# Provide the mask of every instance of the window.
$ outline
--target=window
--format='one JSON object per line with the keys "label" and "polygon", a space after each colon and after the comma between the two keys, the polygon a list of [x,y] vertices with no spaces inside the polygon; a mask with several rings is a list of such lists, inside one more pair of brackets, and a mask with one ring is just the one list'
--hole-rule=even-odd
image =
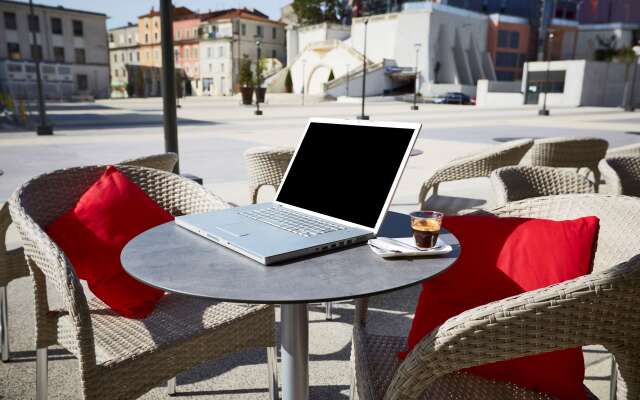
{"label": "window", "polygon": [[272,51],[272,58],[277,58],[277,51],[278,50],[274,49]]}
{"label": "window", "polygon": [[114,42],[114,38],[113,34],[109,34],[109,42],[113,43]]}
{"label": "window", "polygon": [[32,60],[42,60],[42,46],[40,45],[31,45],[31,54]]}
{"label": "window", "polygon": [[160,52],[161,51],[157,50],[155,52],[155,59],[158,60],[160,59]]}
{"label": "window", "polygon": [[133,62],[133,52],[129,52],[129,62]]}
{"label": "window", "polygon": [[212,52],[213,48],[209,47],[207,49],[207,58],[212,58]]}
{"label": "window", "polygon": [[[63,34],[62,20],[59,18],[55,17],[51,18],[51,25],[52,33],[55,34],[59,34],[59,35]],[[113,41],[113,37],[110,37],[110,40]]]}
{"label": "window", "polygon": [[177,30],[176,33],[176,40],[180,40],[180,30]]}
{"label": "window", "polygon": [[5,28],[8,30],[16,30],[17,28],[16,14],[12,12],[4,12],[4,16]]}
{"label": "window", "polygon": [[528,73],[528,82],[527,87],[533,86],[537,86],[539,92],[560,93],[564,93],[564,87],[566,71],[564,70],[557,70],[553,71],[549,71],[548,76],[546,71],[534,71]]}
{"label": "window", "polygon": [[88,79],[87,75],[83,74],[80,74],[76,76],[76,80],[77,88],[79,91],[86,91],[88,88]]}
{"label": "window", "polygon": [[125,60],[125,53],[123,53],[125,52],[121,53],[121,62],[124,62]]}
{"label": "window", "polygon": [[498,80],[503,81],[513,81],[515,78],[515,73],[512,71],[496,71],[496,75]]}
{"label": "window", "polygon": [[154,38],[157,43],[158,40],[158,32],[155,32],[154,34]]}
{"label": "window", "polygon": [[219,47],[218,48],[218,58],[223,57],[224,53],[224,48],[225,47],[221,46]]}
{"label": "window", "polygon": [[213,72],[213,67],[211,63],[210,62],[208,66],[209,68],[209,72]]}
{"label": "window", "polygon": [[149,41],[149,37],[147,33],[145,33],[145,43],[148,43]]}
{"label": "window", "polygon": [[509,37],[510,35],[510,39],[509,42],[510,48],[515,49],[519,48],[519,32],[515,31],[511,31]]}
{"label": "window", "polygon": [[189,48],[185,48],[185,57],[187,60],[190,56],[190,53]]}
{"label": "window", "polygon": [[509,31],[503,30],[498,30],[498,47],[501,48],[507,48],[508,46],[508,41]]}
{"label": "window", "polygon": [[[80,48],[76,48],[74,51],[75,55],[75,63],[80,64],[85,64],[86,62],[85,49]],[[121,58],[121,60],[124,61],[124,56],[122,53]]]}
{"label": "window", "polygon": [[73,32],[74,36],[82,37],[83,35],[83,22],[78,20],[74,20],[72,21],[73,27]]}
{"label": "window", "polygon": [[132,43],[132,37],[133,36],[129,35],[127,37],[127,42],[130,46]]}
{"label": "window", "polygon": [[242,36],[246,36],[246,24],[241,24],[241,34]]}
{"label": "window", "polygon": [[260,25],[256,25],[256,34],[258,37],[262,37],[263,35],[263,27]]}
{"label": "window", "polygon": [[7,42],[8,56],[8,58],[14,60],[19,60],[21,59],[20,48],[18,43]]}
{"label": "window", "polygon": [[277,37],[277,29],[274,27],[272,27],[272,39],[276,39]]}
{"label": "window", "polygon": [[114,53],[113,58],[114,63],[117,63],[118,59],[118,57],[116,53],[115,55]]}
{"label": "window", "polygon": [[198,56],[198,50],[195,46],[192,51],[192,54],[193,58],[197,58]]}
{"label": "window", "polygon": [[28,15],[28,21],[29,31],[32,32],[40,32],[39,16],[35,15]]}
{"label": "window", "polygon": [[221,73],[225,72],[225,68],[223,67],[225,67],[224,63],[221,63],[220,66],[220,71]]}
{"label": "window", "polygon": [[[64,47],[53,47],[54,58],[55,62],[61,63],[65,62],[65,51]],[[114,57],[115,59],[115,54]]]}
{"label": "window", "polygon": [[496,67],[507,67],[514,68],[518,67],[519,58],[520,58],[518,53],[514,53],[496,52]]}
{"label": "window", "polygon": [[138,51],[136,51],[136,61],[139,62],[140,60],[140,52]]}
{"label": "window", "polygon": [[114,76],[117,77],[118,77],[119,73],[119,71],[120,70],[116,69],[114,71]]}

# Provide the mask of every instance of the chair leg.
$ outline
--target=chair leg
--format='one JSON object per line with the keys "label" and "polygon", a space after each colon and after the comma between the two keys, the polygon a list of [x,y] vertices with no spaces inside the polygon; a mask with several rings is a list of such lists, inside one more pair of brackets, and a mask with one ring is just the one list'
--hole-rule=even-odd
{"label": "chair leg", "polygon": [[325,319],[328,320],[332,320],[332,302],[326,302],[325,305]]}
{"label": "chair leg", "polygon": [[8,363],[10,351],[9,346],[8,306],[7,297],[7,287],[3,285],[0,289],[0,350],[1,360]]}
{"label": "chair leg", "polygon": [[354,370],[352,373],[350,384],[349,396],[349,400],[355,400],[357,399],[356,392],[356,375]]}
{"label": "chair leg", "polygon": [[36,349],[36,400],[46,400],[48,396],[48,364],[47,347],[45,347]]}
{"label": "chair leg", "polygon": [[167,381],[167,394],[170,396],[172,396],[176,394],[176,377],[173,377]]}
{"label": "chair leg", "polygon": [[271,400],[279,400],[279,390],[277,370],[277,347],[267,347],[267,356],[268,378],[269,394]]}
{"label": "chair leg", "polygon": [[611,358],[611,369],[610,380],[611,378],[610,385],[610,400],[616,400],[617,396],[617,364],[614,356],[612,353]]}

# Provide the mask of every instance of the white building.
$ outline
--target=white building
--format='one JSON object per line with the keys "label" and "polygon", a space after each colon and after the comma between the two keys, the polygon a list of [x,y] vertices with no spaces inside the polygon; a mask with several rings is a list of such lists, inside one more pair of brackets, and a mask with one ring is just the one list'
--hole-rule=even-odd
{"label": "white building", "polygon": [[129,82],[128,71],[127,65],[139,65],[140,61],[139,34],[138,25],[130,23],[126,26],[120,27],[109,30],[109,55],[110,59],[111,97],[127,97],[127,86]]}
{"label": "white building", "polygon": [[[30,18],[29,5],[23,2],[0,0],[0,90],[7,91],[16,97],[30,98],[35,96],[35,79],[34,58],[40,56],[44,87],[44,96],[49,99],[64,99],[92,97],[101,98],[109,96],[109,72],[106,21],[105,14],[68,9],[61,6],[55,7],[34,4],[35,19]],[[32,30],[36,31],[36,44],[33,43]]]}
{"label": "white building", "polygon": [[[404,11],[353,19],[349,35],[346,27],[323,24],[304,28],[288,27],[288,58],[295,92],[300,93],[304,85],[308,94],[326,94],[336,97],[346,95],[349,86],[349,96],[361,93],[362,63],[364,48],[365,24],[367,20],[367,95],[380,95],[397,91],[413,92],[417,51],[418,89],[423,95],[431,96],[457,90],[475,96],[475,84],[478,79],[495,79],[495,70],[487,48],[488,19],[486,15],[435,3],[407,3]],[[331,70],[336,79],[328,83]]]}
{"label": "white building", "polygon": [[202,81],[202,94],[219,95],[232,95],[237,86],[239,67],[241,58],[247,56],[254,64],[258,54],[257,40],[260,42],[260,51],[262,59],[277,59],[281,64],[285,62],[286,54],[284,24],[270,20],[262,14],[254,10],[242,9],[234,9],[222,14],[214,14],[209,18],[203,18],[200,28],[200,74]]}

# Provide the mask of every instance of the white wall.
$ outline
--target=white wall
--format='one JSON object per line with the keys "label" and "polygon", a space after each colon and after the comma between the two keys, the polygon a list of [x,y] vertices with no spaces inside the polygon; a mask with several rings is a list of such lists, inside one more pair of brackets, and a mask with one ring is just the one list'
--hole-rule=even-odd
{"label": "white wall", "polygon": [[[371,68],[367,70],[365,96],[379,96],[383,94],[384,89],[391,86],[390,80],[384,72],[384,68],[381,64],[377,64]],[[361,97],[362,91],[362,75],[361,70],[349,76],[349,97]],[[331,87],[327,88],[326,95],[334,97],[346,96],[347,92],[347,87],[346,80],[341,79],[338,85],[330,85]]]}
{"label": "white wall", "polygon": [[520,81],[511,82],[499,81],[479,80],[477,84],[476,99],[476,105],[482,107],[509,107],[524,104],[524,96],[521,90],[521,85]]}

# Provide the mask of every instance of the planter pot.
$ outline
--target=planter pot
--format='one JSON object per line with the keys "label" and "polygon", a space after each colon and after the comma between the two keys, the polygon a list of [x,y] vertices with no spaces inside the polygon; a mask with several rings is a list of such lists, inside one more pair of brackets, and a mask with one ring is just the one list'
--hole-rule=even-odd
{"label": "planter pot", "polygon": [[264,103],[265,100],[266,88],[260,87],[256,87],[258,88],[255,88],[256,97],[256,101],[260,103]]}
{"label": "planter pot", "polygon": [[240,90],[242,98],[242,104],[245,105],[252,105],[253,89],[252,87],[241,87]]}

